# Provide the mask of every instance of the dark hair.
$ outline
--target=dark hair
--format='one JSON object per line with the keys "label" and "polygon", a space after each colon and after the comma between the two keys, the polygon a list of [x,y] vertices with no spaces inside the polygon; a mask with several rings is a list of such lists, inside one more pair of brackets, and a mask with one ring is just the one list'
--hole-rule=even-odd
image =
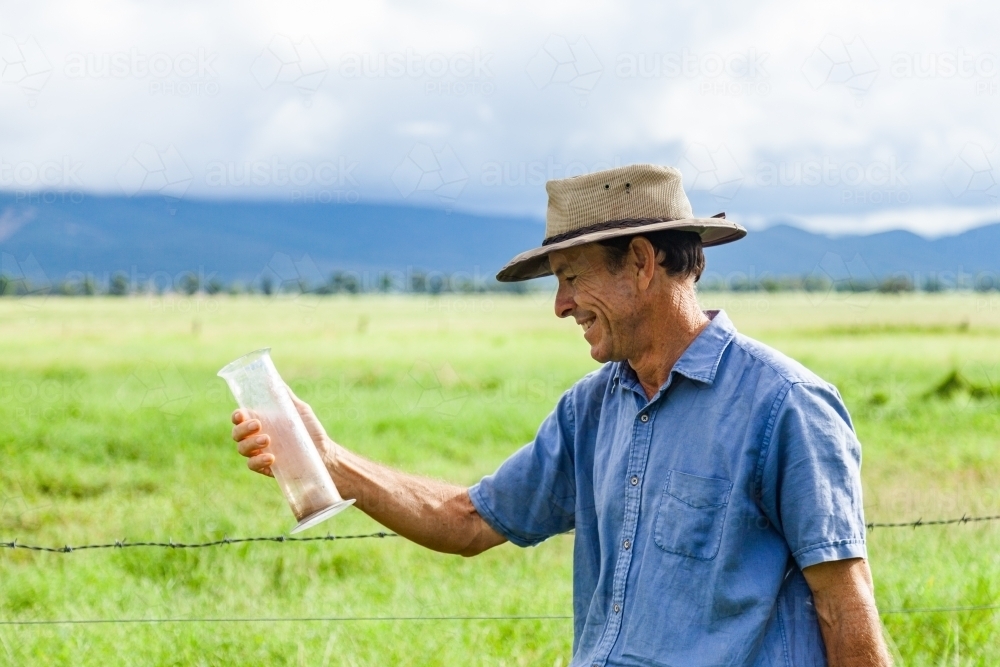
{"label": "dark hair", "polygon": [[658,257],[662,251],[664,256],[660,263],[666,270],[668,275],[686,278],[693,275],[697,283],[705,267],[705,259],[700,235],[696,232],[673,230],[662,230],[613,238],[597,242],[606,249],[607,267],[613,273],[617,273],[623,269],[631,241],[638,236],[646,238],[652,245]]}

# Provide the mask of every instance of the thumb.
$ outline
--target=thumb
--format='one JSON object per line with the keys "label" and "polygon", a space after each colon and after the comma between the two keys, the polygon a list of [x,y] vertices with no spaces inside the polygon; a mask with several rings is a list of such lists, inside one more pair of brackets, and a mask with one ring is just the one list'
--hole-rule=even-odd
{"label": "thumb", "polygon": [[301,414],[306,414],[311,411],[311,407],[299,398],[287,384],[285,388],[294,405]]}
{"label": "thumb", "polygon": [[321,435],[325,434],[323,428],[310,405],[296,396],[289,386],[286,385],[286,389],[300,416],[309,430],[317,429]]}

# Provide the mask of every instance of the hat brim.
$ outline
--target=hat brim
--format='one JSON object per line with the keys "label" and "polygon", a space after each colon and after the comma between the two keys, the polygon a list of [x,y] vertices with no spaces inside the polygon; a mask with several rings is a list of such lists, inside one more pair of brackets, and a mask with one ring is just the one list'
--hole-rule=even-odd
{"label": "hat brim", "polygon": [[741,239],[747,234],[746,229],[734,222],[721,218],[690,218],[679,220],[656,222],[641,226],[602,230],[582,235],[578,237],[532,249],[517,255],[498,272],[496,279],[501,282],[517,282],[552,275],[547,256],[552,252],[616,237],[640,235],[646,232],[669,230],[696,232],[701,236],[703,247],[720,245]]}

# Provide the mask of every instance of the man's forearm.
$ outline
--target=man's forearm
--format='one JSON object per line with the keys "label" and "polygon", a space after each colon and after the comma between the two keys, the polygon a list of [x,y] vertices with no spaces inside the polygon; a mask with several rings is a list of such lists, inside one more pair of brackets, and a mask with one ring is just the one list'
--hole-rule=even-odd
{"label": "man's forearm", "polygon": [[859,558],[833,561],[805,568],[803,572],[811,589],[830,667],[891,667],[892,662],[882,637],[881,626],[875,600],[871,573],[866,560]]}
{"label": "man's forearm", "polygon": [[825,605],[817,598],[816,605],[830,667],[890,667],[892,663],[881,636],[881,626],[875,603],[836,607]]}
{"label": "man's forearm", "polygon": [[356,506],[384,526],[421,545],[437,551],[468,556],[477,554],[505,541],[482,520],[471,501],[465,487],[406,474],[368,460],[341,447],[335,445],[325,457],[329,472],[344,497],[356,499]]}

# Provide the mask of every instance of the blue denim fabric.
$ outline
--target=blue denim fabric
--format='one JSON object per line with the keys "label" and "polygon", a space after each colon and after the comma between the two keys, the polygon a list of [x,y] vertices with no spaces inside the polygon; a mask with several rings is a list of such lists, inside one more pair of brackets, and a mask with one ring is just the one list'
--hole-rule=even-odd
{"label": "blue denim fabric", "polygon": [[658,393],[649,401],[627,362],[610,363],[580,380],[563,395],[535,438],[469,491],[474,505],[488,523],[517,546],[532,546],[555,534],[574,530],[574,666],[607,665],[690,667],[732,665],[804,667],[828,664],[810,593],[801,569],[821,562],[866,556],[860,473],[860,446],[838,391],[792,359],[737,332],[724,312],[712,312],[712,322],[689,346]]}

